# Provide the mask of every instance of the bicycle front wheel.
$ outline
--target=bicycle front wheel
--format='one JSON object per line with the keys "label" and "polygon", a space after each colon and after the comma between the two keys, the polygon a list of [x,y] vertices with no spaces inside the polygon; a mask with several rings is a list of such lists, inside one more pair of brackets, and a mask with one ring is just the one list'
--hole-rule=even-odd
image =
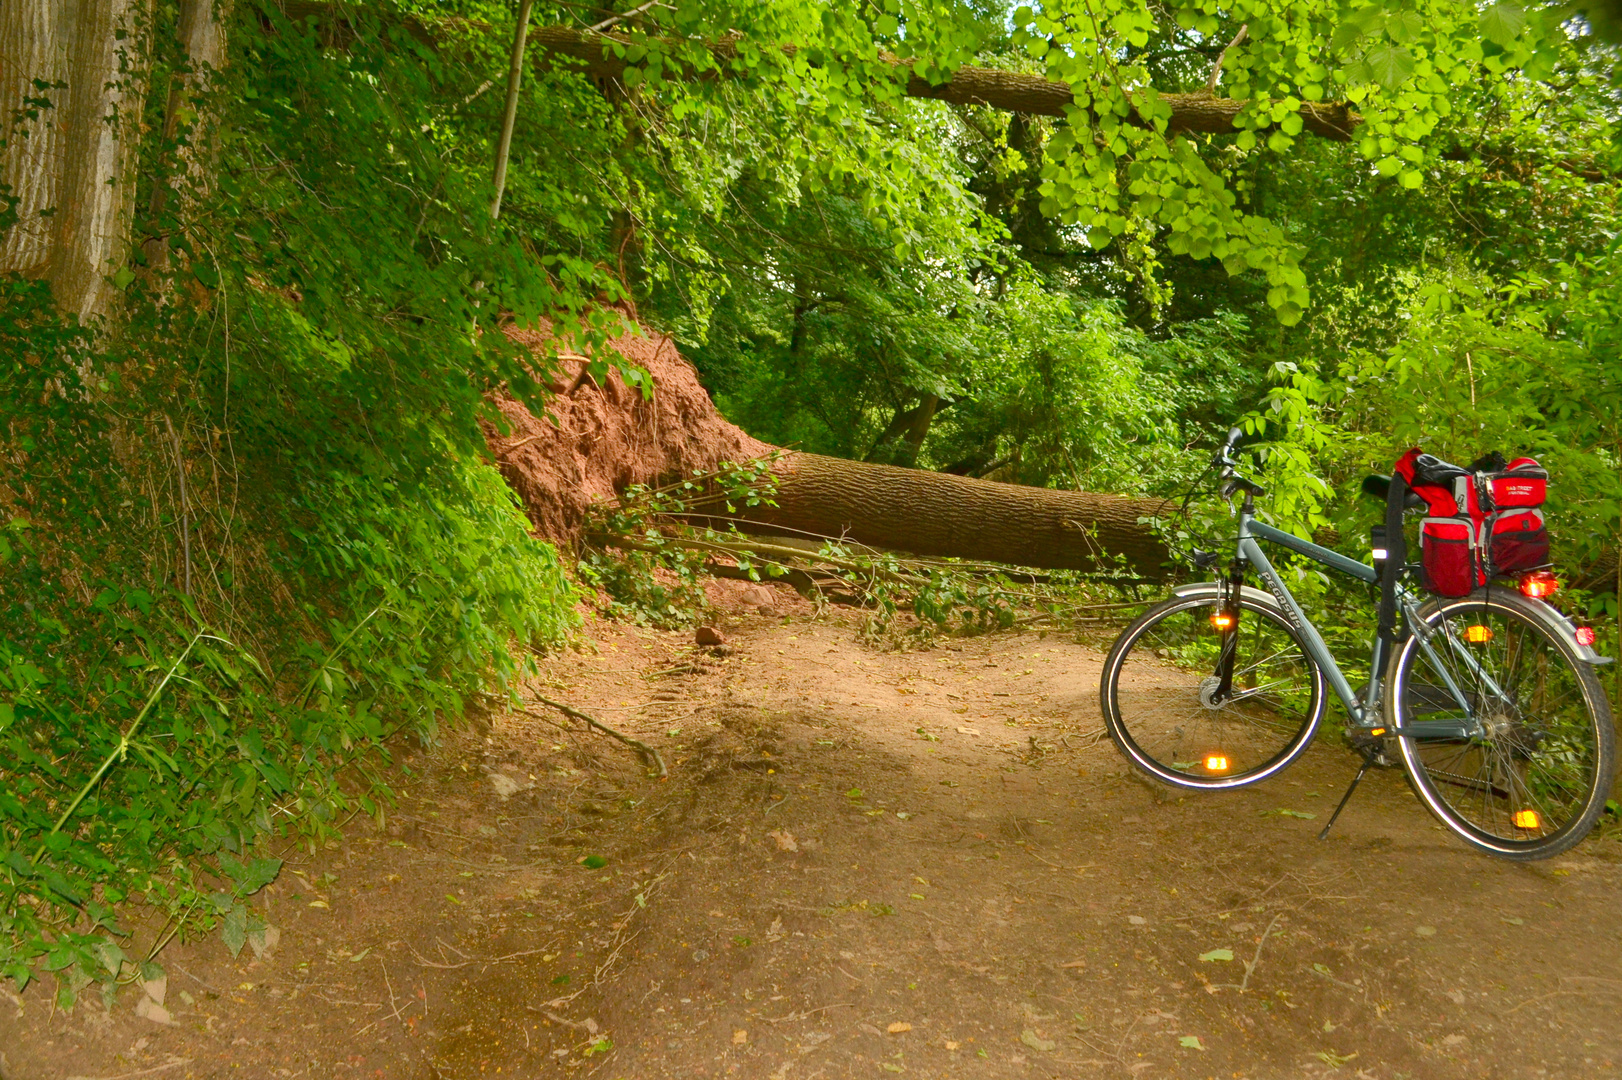
{"label": "bicycle front wheel", "polygon": [[1610,706],[1595,674],[1564,635],[1556,633],[1531,601],[1508,589],[1494,587],[1457,599],[1432,601],[1418,612],[1419,625],[1392,657],[1386,684],[1387,717],[1398,732],[1402,758],[1416,793],[1441,823],[1474,847],[1505,858],[1527,861],[1555,856],[1582,841],[1603,811],[1614,777],[1615,734]]}
{"label": "bicycle front wheel", "polygon": [[1101,680],[1101,703],[1108,731],[1121,752],[1140,768],[1168,784],[1191,789],[1227,789],[1255,783],[1279,772],[1306,751],[1325,709],[1325,680],[1290,623],[1276,610],[1247,597],[1240,599],[1231,694],[1218,702],[1218,665],[1225,633],[1212,625],[1213,601],[1208,597],[1174,597],[1150,609],[1123,632],[1106,659]]}

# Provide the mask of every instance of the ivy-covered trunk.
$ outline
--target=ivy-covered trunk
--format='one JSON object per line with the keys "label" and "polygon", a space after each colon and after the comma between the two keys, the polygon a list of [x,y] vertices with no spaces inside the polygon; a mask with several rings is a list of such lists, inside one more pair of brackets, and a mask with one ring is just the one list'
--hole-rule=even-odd
{"label": "ivy-covered trunk", "polygon": [[143,89],[130,72],[140,68],[133,55],[147,21],[145,0],[0,0],[0,101],[25,103],[22,123],[6,133],[0,164],[0,181],[11,188],[18,223],[0,237],[0,269],[48,281],[61,309],[84,318],[107,313],[115,288],[108,279],[124,264],[134,203],[133,170]]}

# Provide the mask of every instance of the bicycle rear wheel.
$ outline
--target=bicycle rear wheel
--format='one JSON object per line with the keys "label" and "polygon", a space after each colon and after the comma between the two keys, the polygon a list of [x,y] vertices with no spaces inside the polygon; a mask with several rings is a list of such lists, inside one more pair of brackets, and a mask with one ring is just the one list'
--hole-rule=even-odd
{"label": "bicycle rear wheel", "polygon": [[1219,704],[1212,699],[1218,684],[1217,667],[1224,634],[1212,625],[1213,601],[1208,597],[1174,597],[1150,609],[1123,632],[1106,659],[1101,680],[1101,703],[1108,731],[1122,753],[1138,767],[1168,784],[1191,789],[1226,789],[1258,782],[1284,769],[1307,749],[1325,709],[1325,680],[1288,621],[1275,610],[1247,597],[1240,601],[1231,695]]}
{"label": "bicycle rear wheel", "polygon": [[1603,811],[1614,777],[1615,734],[1610,706],[1595,674],[1564,636],[1553,631],[1531,601],[1508,589],[1494,587],[1457,599],[1433,601],[1420,610],[1417,631],[1394,652],[1386,683],[1387,718],[1405,734],[1397,740],[1415,792],[1441,823],[1474,847],[1505,858],[1527,861],[1555,856],[1582,841]]}

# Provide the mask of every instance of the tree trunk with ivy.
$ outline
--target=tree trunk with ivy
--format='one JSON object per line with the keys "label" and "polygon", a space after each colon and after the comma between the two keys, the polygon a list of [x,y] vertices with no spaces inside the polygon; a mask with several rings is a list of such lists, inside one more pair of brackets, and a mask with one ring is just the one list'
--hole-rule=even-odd
{"label": "tree trunk with ivy", "polygon": [[[0,233],[0,271],[48,281],[59,308],[84,320],[108,315],[119,286],[112,279],[128,265],[137,185],[134,173],[146,87],[139,77],[151,13],[146,0],[0,0],[0,101],[23,103],[21,122],[0,144],[0,179],[15,200],[15,224]],[[193,71],[159,90],[167,95],[166,138],[188,94],[199,86],[199,71],[222,63],[223,42],[215,0],[181,0],[176,30]],[[151,193],[154,217],[169,195],[160,185]]]}
{"label": "tree trunk with ivy", "polygon": [[60,308],[85,318],[106,313],[114,290],[108,279],[126,254],[134,196],[129,176],[137,138],[133,122],[140,112],[141,91],[121,71],[121,55],[137,42],[130,34],[144,21],[141,0],[78,0],[74,2],[0,0],[0,101],[25,103],[21,128],[8,133],[0,163],[0,178],[15,199],[16,224],[0,236],[0,269],[49,281]]}

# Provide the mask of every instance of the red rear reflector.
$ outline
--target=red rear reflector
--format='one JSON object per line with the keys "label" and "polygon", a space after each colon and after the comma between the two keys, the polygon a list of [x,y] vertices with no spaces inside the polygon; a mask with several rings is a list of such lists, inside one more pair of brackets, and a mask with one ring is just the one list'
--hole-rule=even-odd
{"label": "red rear reflector", "polygon": [[1541,598],[1552,594],[1557,591],[1560,586],[1558,581],[1553,574],[1546,571],[1535,571],[1522,576],[1519,580],[1518,585],[1521,592],[1529,598]]}
{"label": "red rear reflector", "polygon": [[1596,639],[1595,631],[1590,627],[1578,627],[1575,632],[1575,638],[1578,644],[1587,647],[1592,646]]}

